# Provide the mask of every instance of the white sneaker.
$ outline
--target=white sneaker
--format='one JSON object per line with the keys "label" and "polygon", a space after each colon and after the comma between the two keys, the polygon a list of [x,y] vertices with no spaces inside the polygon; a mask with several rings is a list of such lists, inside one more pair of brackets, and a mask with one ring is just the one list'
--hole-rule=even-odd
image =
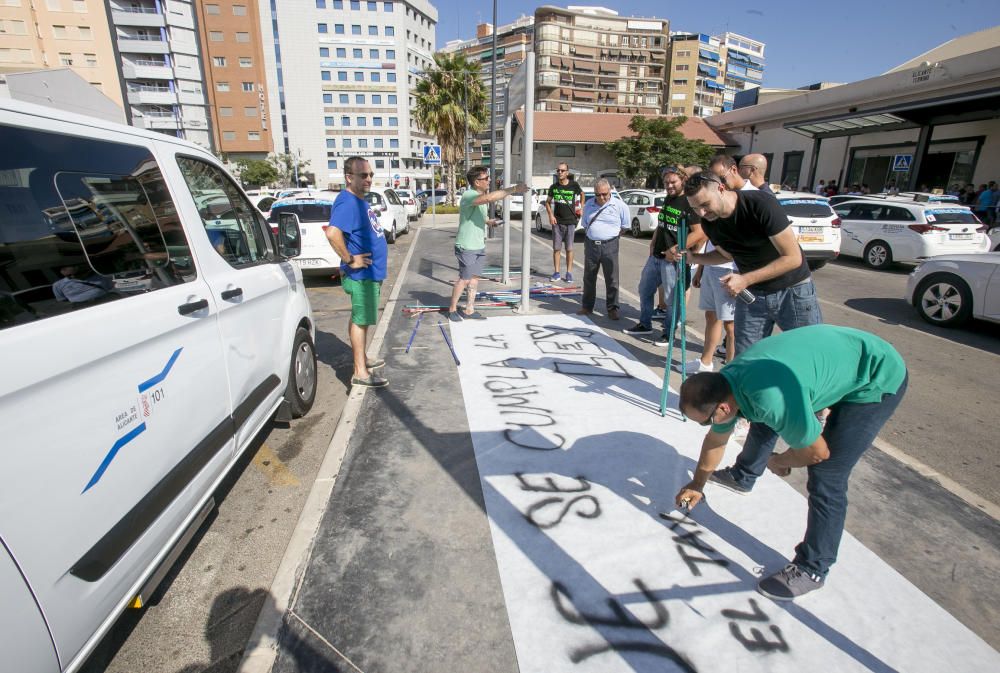
{"label": "white sneaker", "polygon": [[714,372],[714,363],[704,364],[699,357],[690,361],[685,364],[685,374],[690,375],[695,373],[708,372]]}

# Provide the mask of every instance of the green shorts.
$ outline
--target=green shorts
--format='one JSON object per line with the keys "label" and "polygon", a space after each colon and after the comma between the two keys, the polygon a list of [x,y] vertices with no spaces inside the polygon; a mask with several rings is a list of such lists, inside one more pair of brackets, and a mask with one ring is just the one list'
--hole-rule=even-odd
{"label": "green shorts", "polygon": [[351,296],[352,304],[351,322],[360,326],[373,325],[377,323],[381,281],[367,280],[354,280],[345,276],[342,279],[342,286],[346,293]]}

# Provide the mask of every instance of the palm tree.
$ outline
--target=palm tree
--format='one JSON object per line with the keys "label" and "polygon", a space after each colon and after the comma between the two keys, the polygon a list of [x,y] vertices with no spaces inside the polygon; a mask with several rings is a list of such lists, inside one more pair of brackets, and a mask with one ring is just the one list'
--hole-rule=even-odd
{"label": "palm tree", "polygon": [[447,165],[450,201],[454,204],[456,166],[464,159],[465,133],[474,134],[485,128],[487,121],[485,88],[479,77],[479,65],[466,59],[464,55],[434,54],[435,68],[424,73],[416,87],[415,106],[413,113],[418,124],[425,132],[436,137],[442,148],[442,160]]}

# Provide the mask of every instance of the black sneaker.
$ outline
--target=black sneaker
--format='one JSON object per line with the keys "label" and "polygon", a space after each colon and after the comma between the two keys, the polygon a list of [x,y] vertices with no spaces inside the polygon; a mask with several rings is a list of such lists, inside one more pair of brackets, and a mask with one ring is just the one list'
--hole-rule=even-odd
{"label": "black sneaker", "polygon": [[352,377],[352,386],[356,386],[374,388],[378,388],[388,386],[389,380],[373,372],[370,372],[367,378]]}
{"label": "black sneaker", "polygon": [[452,311],[447,314],[450,321],[456,323],[462,322],[463,319],[461,311]]}
{"label": "black sneaker", "polygon": [[671,341],[670,336],[667,331],[663,331],[660,336],[654,339],[653,344],[656,346],[665,347],[669,345]]}
{"label": "black sneaker", "polygon": [[643,335],[652,333],[651,327],[645,325],[637,322],[634,326],[627,328],[623,329],[623,333],[631,335]]}
{"label": "black sneaker", "polygon": [[717,484],[734,492],[745,495],[751,492],[751,488],[744,487],[738,483],[731,473],[731,468],[725,468],[713,472],[709,479],[710,482]]}
{"label": "black sneaker", "polygon": [[777,601],[790,601],[809,592],[822,588],[826,581],[818,575],[809,572],[795,564],[789,563],[781,571],[761,580],[757,586],[758,592],[767,597]]}
{"label": "black sneaker", "polygon": [[462,312],[462,318],[468,320],[485,320],[486,316],[477,311],[472,312],[474,313],[466,313]]}

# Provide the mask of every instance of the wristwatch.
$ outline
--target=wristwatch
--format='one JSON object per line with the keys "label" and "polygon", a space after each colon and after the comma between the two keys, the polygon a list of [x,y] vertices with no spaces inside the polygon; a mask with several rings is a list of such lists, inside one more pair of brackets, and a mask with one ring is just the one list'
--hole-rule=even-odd
{"label": "wristwatch", "polygon": [[349,256],[346,260],[342,258],[342,260],[346,265],[350,266],[353,262],[354,256],[353,254],[349,254]]}

